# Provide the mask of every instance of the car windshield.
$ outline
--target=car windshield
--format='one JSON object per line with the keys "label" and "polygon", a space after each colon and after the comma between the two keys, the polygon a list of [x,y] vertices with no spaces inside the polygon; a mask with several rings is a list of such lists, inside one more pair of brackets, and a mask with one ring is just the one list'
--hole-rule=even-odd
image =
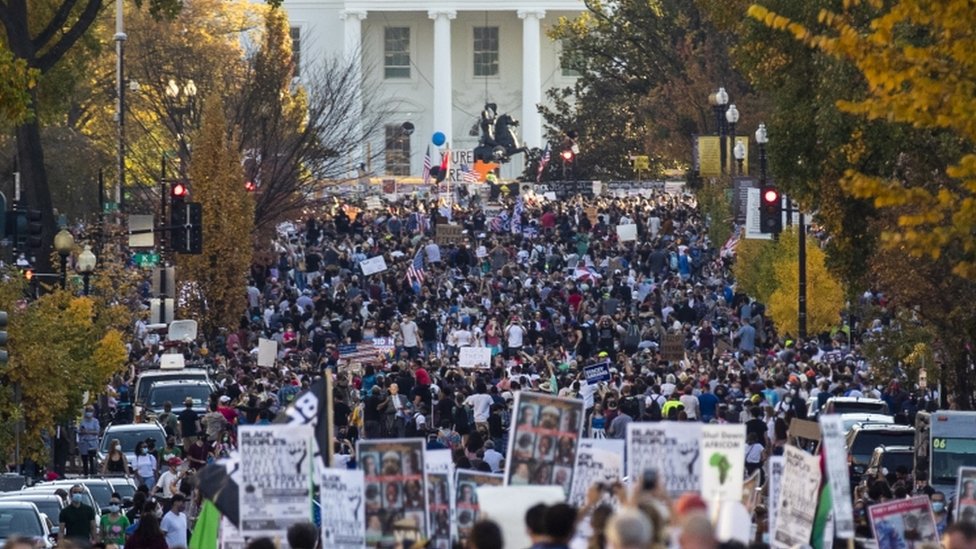
{"label": "car windshield", "polygon": [[18,501],[34,503],[40,512],[48,516],[53,522],[57,522],[60,513],[61,507],[58,502],[49,498],[40,498],[36,500],[29,497],[19,497],[14,496],[2,498],[6,501]]}
{"label": "car windshield", "polygon": [[90,490],[93,498],[100,508],[107,506],[110,504],[113,491],[111,486],[106,482],[84,482],[85,486]]}
{"label": "car windshield", "polygon": [[899,467],[904,467],[906,471],[911,472],[914,466],[914,454],[911,452],[885,452],[881,459],[881,466],[891,472],[896,472]]}
{"label": "car windshield", "polygon": [[880,431],[860,431],[855,438],[850,451],[855,461],[866,464],[870,460],[875,448],[884,445],[903,445],[910,446],[914,445],[914,431],[909,430],[896,432]]}
{"label": "car windshield", "polygon": [[131,499],[135,495],[136,491],[136,487],[128,483],[112,483],[112,487],[116,493],[117,493],[123,498],[127,498]]}
{"label": "car windshield", "polygon": [[165,402],[176,403],[182,403],[188,397],[192,399],[194,408],[203,406],[209,399],[211,391],[210,387],[204,384],[179,384],[181,385],[163,386],[156,386],[150,391],[146,406],[152,409],[162,409]]}
{"label": "car windshield", "polygon": [[143,402],[148,396],[153,386],[158,383],[170,381],[189,380],[207,380],[206,373],[201,371],[193,372],[188,372],[184,370],[178,370],[170,373],[160,374],[142,379],[140,379],[137,385],[137,393],[136,398],[138,402]]}
{"label": "car windshield", "polygon": [[6,539],[16,535],[31,537],[39,537],[44,535],[38,515],[33,510],[25,508],[6,508],[0,507],[0,538]]}
{"label": "car windshield", "polygon": [[157,429],[147,428],[147,429],[119,431],[108,430],[102,440],[101,448],[103,452],[107,453],[112,439],[118,439],[121,444],[123,452],[130,453],[134,452],[137,443],[151,437],[156,441],[157,448],[161,448],[165,446],[165,440],[163,436],[163,432]]}
{"label": "car windshield", "polygon": [[859,401],[833,401],[831,404],[831,413],[837,414],[856,413],[882,414],[885,415],[889,414],[887,404],[883,402]]}

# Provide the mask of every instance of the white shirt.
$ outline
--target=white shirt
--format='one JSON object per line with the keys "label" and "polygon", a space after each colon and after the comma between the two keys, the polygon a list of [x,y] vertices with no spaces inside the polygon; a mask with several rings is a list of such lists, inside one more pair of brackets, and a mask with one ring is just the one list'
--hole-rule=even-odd
{"label": "white shirt", "polygon": [[159,490],[161,490],[161,497],[167,499],[172,498],[173,494],[171,488],[172,484],[178,479],[179,475],[167,469],[166,471],[161,474],[155,486]]}
{"label": "white shirt", "polygon": [[499,472],[500,468],[500,462],[504,459],[504,455],[492,448],[485,451],[483,459],[491,468],[492,472],[495,473]]}
{"label": "white shirt", "polygon": [[160,525],[161,528],[165,534],[166,542],[169,547],[187,547],[187,517],[185,513],[176,514],[172,510],[164,515]]}
{"label": "white shirt", "polygon": [[506,331],[507,341],[509,347],[516,348],[522,347],[523,343],[524,330],[520,325],[514,324],[508,327]]}
{"label": "white shirt", "polygon": [[472,342],[472,334],[470,331],[463,329],[457,329],[454,334],[457,342],[457,347],[462,347],[471,346]]}
{"label": "white shirt", "polygon": [[419,346],[418,335],[418,328],[416,323],[412,320],[401,324],[401,331],[403,338],[403,345],[406,347],[415,347]]}
{"label": "white shirt", "polygon": [[480,423],[487,422],[490,414],[490,405],[494,402],[491,396],[487,394],[473,394],[466,398],[463,405],[470,406],[473,408],[474,421]]}

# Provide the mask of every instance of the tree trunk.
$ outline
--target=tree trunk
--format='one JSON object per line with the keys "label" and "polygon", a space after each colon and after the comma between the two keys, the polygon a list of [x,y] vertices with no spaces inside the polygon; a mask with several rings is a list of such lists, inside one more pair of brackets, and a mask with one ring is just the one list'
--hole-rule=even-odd
{"label": "tree trunk", "polygon": [[[49,273],[52,267],[49,253],[52,249],[55,223],[52,200],[45,165],[38,118],[34,116],[30,121],[17,126],[16,131],[18,168],[21,175],[21,202],[31,209],[40,210],[42,217],[41,247],[34,260],[33,265],[38,272]],[[36,114],[37,97],[36,89],[31,91],[31,106]]]}

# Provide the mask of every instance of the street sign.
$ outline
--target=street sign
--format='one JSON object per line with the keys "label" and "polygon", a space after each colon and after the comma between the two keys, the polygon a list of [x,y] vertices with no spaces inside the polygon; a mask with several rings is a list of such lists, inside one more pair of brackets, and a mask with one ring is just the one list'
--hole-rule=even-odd
{"label": "street sign", "polygon": [[129,248],[151,248],[155,246],[154,235],[154,215],[131,214],[128,216],[129,240]]}
{"label": "street sign", "polygon": [[118,202],[105,202],[103,206],[103,213],[112,213],[118,211]]}
{"label": "street sign", "polygon": [[135,264],[144,269],[148,269],[156,267],[159,263],[160,257],[157,252],[138,252],[133,255],[133,260]]}

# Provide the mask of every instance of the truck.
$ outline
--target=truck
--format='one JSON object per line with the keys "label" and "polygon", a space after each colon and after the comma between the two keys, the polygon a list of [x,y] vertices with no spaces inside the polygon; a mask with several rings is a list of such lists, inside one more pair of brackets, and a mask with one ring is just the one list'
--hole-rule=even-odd
{"label": "truck", "polygon": [[914,467],[914,477],[918,487],[928,485],[944,493],[950,501],[955,495],[959,466],[976,466],[976,411],[952,411],[940,410],[932,412],[917,412],[915,426]]}

